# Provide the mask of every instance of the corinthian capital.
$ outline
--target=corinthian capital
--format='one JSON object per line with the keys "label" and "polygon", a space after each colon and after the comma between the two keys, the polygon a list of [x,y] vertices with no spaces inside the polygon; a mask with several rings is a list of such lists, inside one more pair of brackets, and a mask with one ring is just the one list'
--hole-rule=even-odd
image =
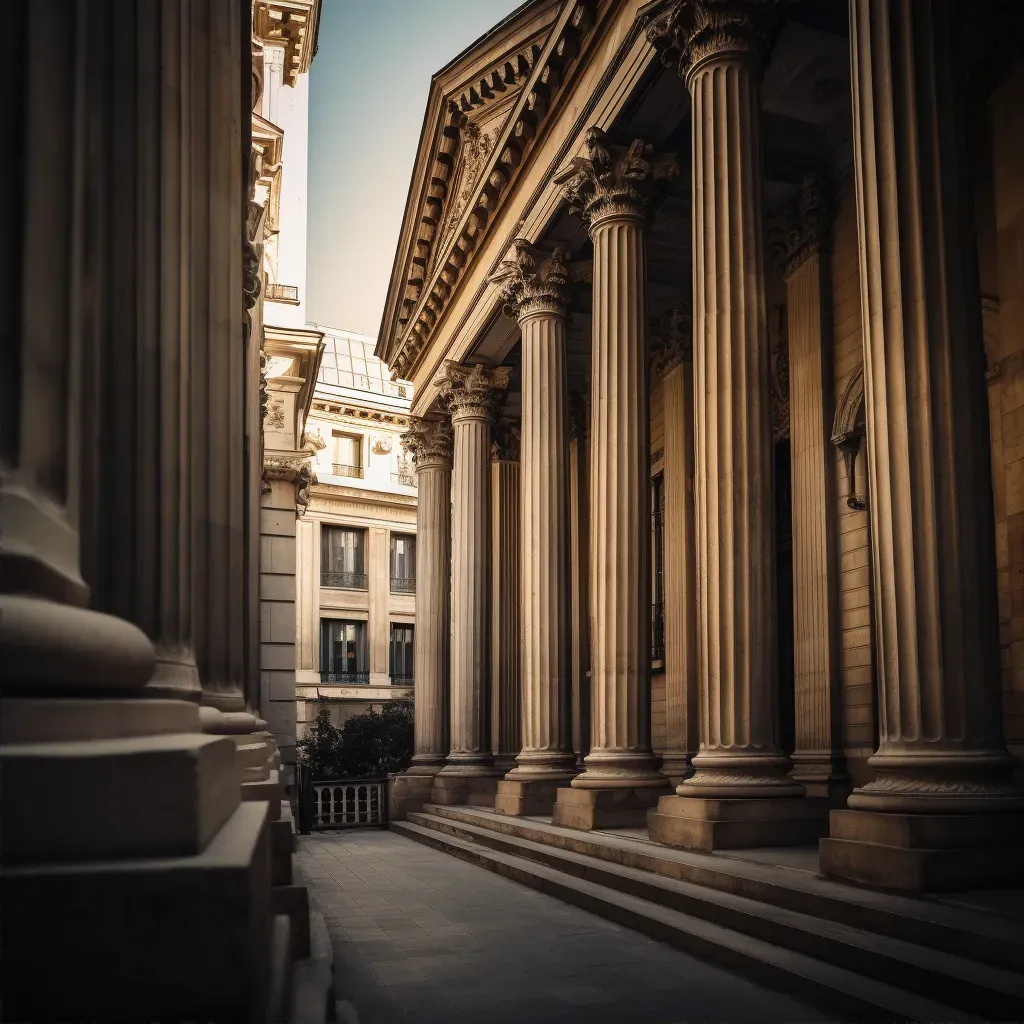
{"label": "corinthian capital", "polygon": [[443,399],[452,411],[453,418],[460,416],[483,416],[496,420],[504,401],[510,377],[510,369],[506,367],[490,368],[479,364],[467,366],[449,360],[445,365],[441,379],[435,381]]}
{"label": "corinthian capital", "polygon": [[660,180],[673,180],[681,171],[674,154],[655,154],[654,147],[637,138],[627,146],[611,145],[604,131],[594,126],[587,132],[585,142],[587,156],[574,157],[570,166],[556,176],[554,182],[561,186],[571,212],[580,212],[592,228],[602,218],[617,215],[641,216],[651,196],[655,183]]}
{"label": "corinthian capital", "polygon": [[819,175],[813,171],[805,177],[794,203],[775,226],[768,233],[768,241],[773,257],[787,278],[811,256],[819,251],[827,238],[828,212]]}
{"label": "corinthian capital", "polygon": [[570,273],[566,253],[558,247],[546,259],[524,239],[518,239],[513,242],[511,254],[504,259],[489,280],[501,285],[501,295],[507,315],[521,319],[538,313],[564,317],[568,315],[569,299],[568,288]]}
{"label": "corinthian capital", "polygon": [[687,79],[705,59],[727,53],[747,56],[763,67],[777,32],[779,9],[787,4],[789,0],[678,0],[668,10],[649,25],[646,33],[648,41],[655,47],[663,64],[668,67],[675,67],[682,78]]}
{"label": "corinthian capital", "polygon": [[652,371],[659,377],[665,377],[677,366],[684,362],[692,362],[692,315],[688,304],[680,300],[661,319],[652,348]]}
{"label": "corinthian capital", "polygon": [[491,445],[490,453],[492,461],[505,461],[518,462],[520,458],[521,438],[521,431],[517,423],[507,422],[498,427]]}
{"label": "corinthian capital", "polygon": [[410,429],[401,435],[400,440],[404,450],[410,454],[418,470],[432,465],[451,466],[453,446],[453,437],[450,422],[413,418],[410,423]]}

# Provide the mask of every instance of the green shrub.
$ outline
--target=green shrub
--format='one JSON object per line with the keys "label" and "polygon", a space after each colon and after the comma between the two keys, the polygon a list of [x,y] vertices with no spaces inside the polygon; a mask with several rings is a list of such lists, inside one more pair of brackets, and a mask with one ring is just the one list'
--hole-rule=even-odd
{"label": "green shrub", "polygon": [[319,712],[306,739],[298,742],[297,750],[300,761],[309,765],[313,779],[373,778],[404,771],[410,763],[413,753],[413,703],[411,699],[403,698],[384,702],[380,711],[374,709],[348,719],[340,729],[332,725],[328,709],[324,708]]}

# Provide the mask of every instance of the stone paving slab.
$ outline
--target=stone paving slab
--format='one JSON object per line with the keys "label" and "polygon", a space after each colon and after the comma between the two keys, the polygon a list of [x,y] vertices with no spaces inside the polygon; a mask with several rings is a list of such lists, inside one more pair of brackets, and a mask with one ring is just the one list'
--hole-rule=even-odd
{"label": "stone paving slab", "polygon": [[599,917],[393,833],[370,830],[322,833],[298,838],[295,880],[309,888],[311,905],[324,916],[335,952],[339,1024],[578,1024],[808,1024],[828,1019],[812,1008]]}

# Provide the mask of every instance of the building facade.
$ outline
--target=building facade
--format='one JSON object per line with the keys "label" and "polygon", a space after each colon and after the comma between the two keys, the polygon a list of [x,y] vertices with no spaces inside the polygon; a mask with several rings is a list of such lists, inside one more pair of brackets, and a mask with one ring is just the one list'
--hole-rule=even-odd
{"label": "building facade", "polygon": [[505,814],[545,814],[570,827],[646,826],[658,843],[703,849],[821,842],[821,870],[837,878],[907,889],[925,886],[940,858],[946,883],[968,885],[1016,876],[1021,822],[1020,757],[1024,744],[1017,607],[1024,599],[1018,532],[1016,381],[1020,354],[1021,118],[1024,72],[1006,4],[947,5],[895,0],[772,2],[539,0],[522,8],[433,78],[377,352],[397,376],[415,383],[408,447],[419,479],[415,761],[394,792],[401,803],[492,803]]}
{"label": "building facade", "polygon": [[314,475],[297,532],[296,700],[300,740],[321,708],[327,707],[335,724],[393,698],[413,695],[416,570],[416,480],[400,439],[407,428],[412,384],[392,381],[385,366],[373,355],[374,339],[324,327],[324,350],[307,424],[307,436],[317,449],[311,463]]}

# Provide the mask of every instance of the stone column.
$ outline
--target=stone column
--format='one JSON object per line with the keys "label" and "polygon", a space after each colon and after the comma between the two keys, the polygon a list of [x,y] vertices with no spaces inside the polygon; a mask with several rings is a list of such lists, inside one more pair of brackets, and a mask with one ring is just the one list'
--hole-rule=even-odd
{"label": "stone column", "polygon": [[587,464],[588,420],[585,395],[569,394],[569,517],[570,543],[572,715],[573,731],[573,749],[576,755],[576,769],[582,771],[584,759],[590,748],[590,722],[591,716],[590,681],[589,530],[589,514]]}
{"label": "stone column", "polygon": [[694,503],[694,423],[691,316],[688,307],[670,310],[663,324],[651,369],[662,378],[664,432],[665,558],[664,590],[666,749],[662,756],[661,771],[675,787],[692,773],[691,760],[698,748],[698,680],[696,668],[697,632]]}
{"label": "stone column", "polygon": [[414,657],[414,755],[407,775],[432,777],[443,767],[448,751],[451,568],[451,502],[452,432],[449,422],[414,419],[408,432],[402,436],[402,443],[414,461],[418,489],[416,549],[417,574],[415,604]]}
{"label": "stone column", "polygon": [[587,131],[587,157],[576,157],[572,169],[558,177],[572,208],[583,212],[594,246],[591,405],[590,502],[591,511],[590,590],[592,613],[592,743],[583,772],[559,792],[553,816],[558,824],[586,828],[640,824],[668,782],[657,770],[650,744],[650,556],[648,544],[637,542],[649,532],[649,422],[645,223],[645,193],[654,179],[676,177],[679,169],[673,157],[657,156],[639,139],[627,147],[612,146],[599,128]]}
{"label": "stone column", "polygon": [[576,774],[571,742],[571,700],[569,658],[569,548],[567,486],[567,419],[566,334],[569,269],[563,252],[557,248],[546,260],[521,239],[513,243],[514,253],[502,263],[494,278],[501,281],[507,311],[516,317],[521,328],[522,414],[522,548],[521,562],[523,635],[522,749],[506,779],[500,783],[495,807],[500,813],[517,814],[549,814],[558,788]]}
{"label": "stone column", "polygon": [[438,803],[491,803],[498,782],[489,737],[490,529],[490,451],[492,427],[497,418],[509,380],[509,369],[465,366],[448,361],[436,383],[452,413],[453,444],[452,503],[452,570],[450,751],[443,768],[435,778],[431,799]]}
{"label": "stone column", "polygon": [[520,607],[522,541],[520,507],[520,432],[518,426],[506,422],[498,428],[491,450],[492,547],[491,552],[491,742],[496,768],[504,772],[512,768],[521,746],[521,663],[522,618]]}
{"label": "stone column", "polygon": [[699,753],[693,760],[694,774],[677,787],[678,796],[664,798],[650,822],[652,838],[668,844],[710,849],[720,846],[799,844],[815,840],[824,824],[807,818],[808,807],[799,799],[805,790],[787,775],[790,764],[777,745],[777,716],[773,680],[773,538],[771,388],[764,283],[760,122],[760,82],[770,41],[770,2],[743,0],[727,5],[700,1],[676,4],[650,26],[647,34],[668,64],[677,64],[691,93],[694,296],[695,499],[701,732]]}
{"label": "stone column", "polygon": [[868,763],[879,775],[849,797],[849,810],[832,812],[831,838],[821,844],[822,871],[879,886],[908,889],[995,884],[1020,877],[1024,819],[1022,794],[1011,783],[1012,762],[1002,739],[988,411],[975,244],[968,174],[960,56],[956,43],[957,5],[921,4],[907,0],[850,0],[851,68],[854,106],[854,160],[859,229],[869,487],[879,678],[879,749]]}
{"label": "stone column", "polygon": [[827,213],[816,173],[804,180],[794,208],[769,239],[787,283],[789,402],[792,496],[795,702],[795,746],[791,776],[805,787],[808,795],[842,803],[849,791],[842,749],[837,552],[835,513],[835,454],[831,440],[834,403],[830,308],[830,281],[822,249],[827,230]]}

